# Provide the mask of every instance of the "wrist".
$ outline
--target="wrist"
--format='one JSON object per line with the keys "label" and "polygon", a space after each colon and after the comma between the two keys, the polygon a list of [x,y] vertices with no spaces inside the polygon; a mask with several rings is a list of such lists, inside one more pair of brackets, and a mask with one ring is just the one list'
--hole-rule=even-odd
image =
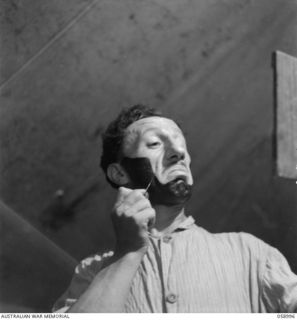
{"label": "wrist", "polygon": [[129,254],[132,256],[139,256],[143,255],[147,252],[148,246],[148,241],[144,241],[140,242],[140,241],[137,243],[129,241],[129,242],[124,241],[120,241],[118,240],[116,244],[115,251],[116,255],[120,257],[125,255]]}

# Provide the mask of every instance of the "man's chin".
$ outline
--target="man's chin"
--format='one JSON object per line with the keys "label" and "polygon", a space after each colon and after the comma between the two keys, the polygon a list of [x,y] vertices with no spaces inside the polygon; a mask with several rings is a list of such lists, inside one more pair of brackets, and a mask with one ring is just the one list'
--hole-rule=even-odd
{"label": "man's chin", "polygon": [[192,186],[188,184],[182,179],[177,178],[166,183],[162,183],[155,177],[148,191],[150,198],[153,204],[161,204],[169,206],[181,205],[187,202],[191,196],[192,190]]}

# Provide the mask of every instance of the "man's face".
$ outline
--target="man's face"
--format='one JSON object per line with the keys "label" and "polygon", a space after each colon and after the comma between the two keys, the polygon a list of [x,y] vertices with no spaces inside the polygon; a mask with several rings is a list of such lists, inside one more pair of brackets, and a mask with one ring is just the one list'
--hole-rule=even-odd
{"label": "man's face", "polygon": [[177,178],[181,178],[185,180],[187,184],[191,185],[193,184],[193,180],[190,168],[190,164],[191,160],[187,150],[185,138],[182,132],[175,122],[169,119],[161,117],[149,117],[137,121],[133,123],[127,128],[123,143],[123,155],[130,158],[135,158],[144,157],[149,159],[154,174],[161,184],[165,184]]}

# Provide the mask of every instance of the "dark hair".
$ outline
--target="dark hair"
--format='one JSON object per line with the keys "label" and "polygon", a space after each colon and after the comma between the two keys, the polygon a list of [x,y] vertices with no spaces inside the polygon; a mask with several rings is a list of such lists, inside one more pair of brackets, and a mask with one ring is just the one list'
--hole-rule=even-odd
{"label": "dark hair", "polygon": [[145,118],[155,116],[161,116],[161,113],[155,109],[139,104],[122,110],[116,119],[110,123],[106,130],[102,135],[102,148],[103,148],[100,165],[105,173],[107,181],[114,187],[119,187],[109,179],[107,175],[107,169],[109,165],[118,161],[121,150],[126,128],[131,124],[136,121]]}

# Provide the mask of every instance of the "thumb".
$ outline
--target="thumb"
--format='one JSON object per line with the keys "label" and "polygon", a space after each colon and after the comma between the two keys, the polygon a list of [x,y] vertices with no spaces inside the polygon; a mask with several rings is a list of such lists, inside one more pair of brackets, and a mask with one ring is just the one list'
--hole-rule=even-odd
{"label": "thumb", "polygon": [[124,195],[128,195],[129,193],[133,191],[133,189],[128,188],[121,186],[118,190],[120,194]]}
{"label": "thumb", "polygon": [[119,187],[118,190],[117,198],[116,202],[118,203],[123,201],[133,190],[125,187]]}

